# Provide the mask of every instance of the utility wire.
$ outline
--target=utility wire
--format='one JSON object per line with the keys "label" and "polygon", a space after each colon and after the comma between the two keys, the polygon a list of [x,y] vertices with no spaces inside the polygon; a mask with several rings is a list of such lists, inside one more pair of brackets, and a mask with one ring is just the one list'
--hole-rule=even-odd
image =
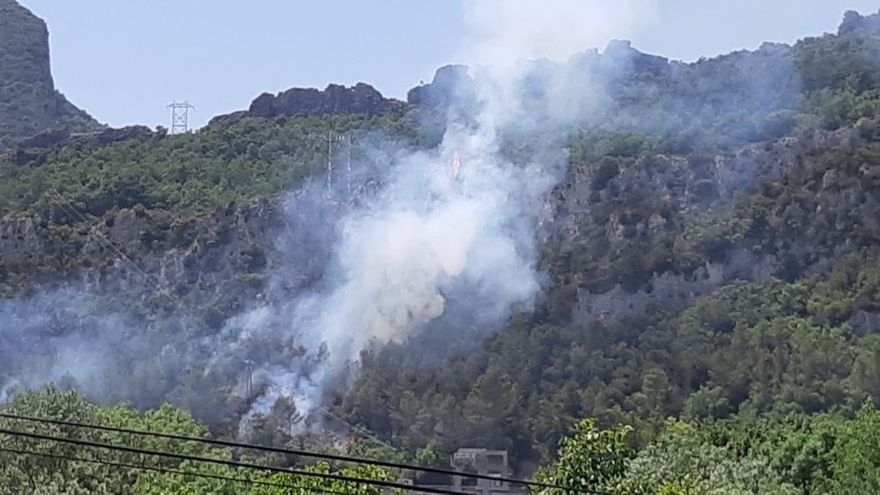
{"label": "utility wire", "polygon": [[[127,255],[99,230],[94,230],[98,237],[100,237],[105,247],[114,252],[117,257],[125,260],[157,291],[161,290],[158,282],[141,268]],[[89,223],[87,218],[66,198],[60,194],[58,190],[53,188],[52,191],[58,199],[62,201],[62,207],[69,213],[75,214],[79,219],[85,223]]]}
{"label": "utility wire", "polygon": [[[100,241],[100,246],[114,255],[117,260],[123,260],[129,264],[141,277],[150,287],[155,295],[166,297],[175,306],[183,311],[189,319],[190,323],[194,323],[197,326],[202,327],[189,309],[184,307],[178,299],[170,296],[167,292],[162,289],[161,284],[158,278],[149,274],[142,268],[106,235],[97,228],[93,228],[92,231]],[[86,217],[70,200],[65,197],[56,189],[52,187],[51,192],[62,202],[61,206],[68,214],[72,214],[79,218],[79,219],[88,225],[89,221]]]}
{"label": "utility wire", "polygon": [[157,472],[167,474],[173,474],[240,483],[245,484],[267,486],[297,490],[304,490],[314,493],[337,495],[348,495],[344,492],[314,487],[309,487],[236,477],[230,477],[219,475],[152,466],[131,464],[97,459],[93,459],[56,454],[0,447],[0,451],[20,455],[37,456],[69,461],[90,463],[112,467]]}
{"label": "utility wire", "polygon": [[185,454],[103,443],[64,437],[59,437],[37,433],[20,431],[0,428],[0,434],[63,443],[80,446],[125,452],[149,456],[157,456],[186,461],[209,463],[237,468],[252,469],[339,481],[357,484],[363,484],[403,490],[417,490],[421,492],[443,495],[461,495],[462,492],[430,487],[419,487],[415,488],[411,485],[390,481],[366,479],[344,475],[283,468],[274,466],[247,463],[238,461],[218,459]]}
{"label": "utility wire", "polygon": [[[364,464],[438,474],[469,477],[468,478],[505,482],[529,487],[564,490],[576,493],[587,493],[599,495],[608,495],[594,490],[587,492],[583,490],[534,481],[521,480],[513,478],[498,477],[468,473],[445,469],[408,465],[383,461],[329,454],[322,454],[299,450],[285,449],[249,444],[149,432],[67,422],[38,418],[1,414],[0,417],[33,421],[40,421],[71,426],[97,429],[143,435],[151,435],[164,438],[200,442],[222,446],[242,448],[331,460]],[[103,241],[104,246],[126,261],[157,291],[161,291],[158,281],[149,275],[107,237],[102,232],[96,232]],[[84,222],[88,223],[86,217],[66,198],[62,196],[58,190],[53,188],[52,192],[65,204],[61,205],[68,213],[72,212]],[[325,413],[345,423],[357,431],[363,431],[326,409]],[[390,447],[388,444],[368,434],[370,438]]]}
{"label": "utility wire", "polygon": [[5,413],[0,413],[0,418],[15,420],[105,431],[183,441],[188,441],[233,448],[239,448],[291,455],[295,455],[333,461],[372,465],[390,468],[464,477],[508,483],[532,487],[565,490],[583,493],[583,489],[562,486],[534,481],[469,473],[447,469],[420,466],[334,454],[313,452],[304,450],[290,449],[253,444],[164,433],[74,422],[49,418],[43,418]]}

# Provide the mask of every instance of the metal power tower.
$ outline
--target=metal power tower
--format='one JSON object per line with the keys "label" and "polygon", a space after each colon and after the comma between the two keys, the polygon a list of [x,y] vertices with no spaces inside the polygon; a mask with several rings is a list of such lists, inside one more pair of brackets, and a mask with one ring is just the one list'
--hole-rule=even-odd
{"label": "metal power tower", "polygon": [[196,108],[192,105],[187,102],[189,101],[179,102],[174,101],[166,107],[171,108],[171,134],[185,133],[189,130],[188,125],[188,115],[190,109],[194,109]]}

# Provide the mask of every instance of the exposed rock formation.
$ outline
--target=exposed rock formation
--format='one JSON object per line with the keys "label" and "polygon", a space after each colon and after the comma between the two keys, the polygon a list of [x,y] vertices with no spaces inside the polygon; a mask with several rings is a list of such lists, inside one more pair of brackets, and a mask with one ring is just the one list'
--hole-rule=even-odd
{"label": "exposed rock formation", "polygon": [[838,35],[843,35],[853,33],[876,36],[880,35],[880,12],[867,16],[863,16],[857,12],[850,10],[845,13],[843,21],[839,27],[838,31]]}
{"label": "exposed rock formation", "polygon": [[370,84],[358,83],[352,87],[348,88],[342,85],[330,84],[322,91],[315,88],[292,88],[274,95],[264,92],[252,102],[248,110],[216,117],[211,120],[212,124],[244,117],[265,117],[335,115],[374,115],[403,110],[406,104],[397,100],[386,98]]}
{"label": "exposed rock formation", "polygon": [[431,83],[419,86],[410,90],[407,95],[407,101],[411,104],[430,107],[439,106],[447,106],[453,101],[460,101],[459,96],[463,93],[469,91],[473,82],[468,73],[468,67],[463,65],[446,65],[437,70]]}
{"label": "exposed rock formation", "polygon": [[145,126],[127,126],[120,128],[109,128],[98,131],[85,133],[71,133],[68,129],[58,128],[49,129],[18,142],[13,161],[18,165],[33,164],[42,164],[50,151],[64,147],[73,147],[79,149],[93,149],[128,140],[148,141],[164,138],[165,132],[155,132]]}
{"label": "exposed rock formation", "polygon": [[90,116],[67,101],[64,96],[55,89],[50,70],[48,31],[45,23],[14,0],[0,0],[0,151],[20,139],[49,128],[57,127],[71,131],[84,131],[97,129],[101,126]]}

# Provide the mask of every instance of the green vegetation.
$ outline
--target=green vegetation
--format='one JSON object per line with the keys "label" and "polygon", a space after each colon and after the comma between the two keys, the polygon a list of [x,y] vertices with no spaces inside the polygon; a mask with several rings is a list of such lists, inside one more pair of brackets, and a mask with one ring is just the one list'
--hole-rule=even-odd
{"label": "green vegetation", "polygon": [[[308,494],[324,491],[369,495],[383,493],[376,487],[301,475],[294,475],[159,457],[148,457],[121,451],[81,447],[69,444],[0,434],[2,449],[32,452],[45,455],[29,455],[0,451],[0,493],[14,495],[25,493],[40,494],[103,494],[112,495],[135,494],[147,495],[180,494],[228,494],[273,495]],[[49,388],[44,390],[20,395],[0,408],[4,413],[52,418],[111,427],[207,438],[207,430],[187,413],[167,405],[143,414],[124,405],[98,406],[85,401],[74,392]],[[194,442],[186,442],[126,434],[2,419],[2,428],[51,436],[215,459],[266,462],[247,454],[234,455],[231,450]],[[365,466],[349,467],[337,470],[324,462],[305,468],[316,473],[331,473],[371,480],[390,480],[390,474],[384,470]],[[168,471],[178,471],[186,474],[137,469],[140,465]],[[234,478],[252,481],[257,483],[229,481],[220,478]]]}
{"label": "green vegetation", "polygon": [[[484,342],[481,350],[434,367],[412,366],[411,350],[404,343],[362,356],[363,370],[352,389],[334,394],[334,412],[368,429],[400,450],[358,446],[362,454],[444,465],[448,454],[462,446],[508,449],[515,465],[545,464],[539,479],[624,493],[874,493],[880,491],[880,236],[880,39],[857,30],[802,41],[791,47],[773,45],[660,71],[629,70],[615,76],[609,119],[573,129],[569,138],[570,171],[554,198],[558,214],[541,247],[540,268],[547,274],[548,292],[532,311],[519,313]],[[441,131],[424,127],[417,109],[404,116],[359,117],[243,118],[217,122],[194,134],[129,140],[102,147],[68,146],[0,158],[0,217],[33,217],[49,234],[42,251],[0,265],[0,293],[18,293],[32,279],[103,266],[96,260],[73,259],[94,225],[111,225],[121,209],[131,209],[153,229],[138,234],[144,245],[179,246],[193,241],[196,220],[258,198],[273,198],[326,167],[328,133],[348,133],[366,141],[377,134],[415,148],[429,145]],[[45,486],[48,493],[240,492],[241,487],[205,480],[0,454],[0,478],[13,494]],[[125,406],[103,407],[88,404],[74,394],[51,390],[18,396],[5,409],[115,425],[205,435],[205,429],[182,412],[167,406],[143,415]],[[290,435],[296,405],[280,403],[257,422],[254,439],[273,446],[308,440]],[[226,293],[190,306],[212,306],[211,328],[217,330],[246,292],[232,283]],[[245,272],[257,292],[266,258],[256,246],[245,246]],[[620,314],[586,313],[578,305],[610,293]],[[514,159],[538,145],[531,135],[502,150]],[[206,220],[209,247],[222,244],[224,227]],[[195,453],[228,458],[231,452],[193,447]],[[87,219],[72,216],[58,196],[66,197]],[[37,443],[28,447],[66,454],[65,448]],[[184,387],[177,397],[184,404],[197,394]],[[381,471],[357,472],[365,476],[388,476]]]}
{"label": "green vegetation", "polygon": [[770,413],[816,413],[837,408],[853,410],[869,398],[880,404],[880,340],[876,334],[856,335],[848,322],[856,313],[875,304],[880,277],[876,256],[853,255],[827,275],[788,283],[778,280],[730,285],[697,300],[693,306],[673,316],[587,324],[549,323],[534,315],[519,317],[488,341],[485,353],[455,362],[441,370],[402,370],[391,365],[397,356],[371,367],[349,398],[349,415],[383,433],[398,431],[400,444],[413,448],[433,437],[442,424],[441,442],[446,450],[462,444],[487,444],[507,448],[520,458],[552,458],[552,449],[576,417],[593,417],[602,425],[627,424],[636,427],[634,438],[642,444],[649,442],[668,416],[700,420],[725,419],[738,412],[755,416]]}
{"label": "green vegetation", "polygon": [[[352,418],[406,448],[419,448],[433,439],[446,453],[461,445],[485,445],[508,449],[515,460],[548,461],[556,456],[555,447],[578,418],[591,418],[600,429],[628,424],[627,444],[643,454],[668,455],[693,441],[708,447],[702,454],[732,467],[717,484],[732,494],[745,487],[732,466],[741,463],[764,483],[759,491],[805,493],[841,490],[856,479],[825,473],[803,480],[765,470],[765,463],[778,470],[782,459],[735,456],[703,437],[709,430],[754,422],[753,428],[771,428],[782,418],[816,426],[855,416],[865,402],[880,406],[880,342],[878,338],[880,227],[875,221],[880,160],[877,120],[878,39],[858,34],[804,40],[791,49],[767,48],[760,54],[737,54],[695,64],[692,85],[718,83],[744,60],[743,71],[767,57],[786,57],[801,73],[802,98],[798,106],[783,102],[767,107],[773,112],[796,110],[778,130],[788,137],[774,143],[775,132],[736,136],[718,131],[724,120],[695,121],[706,129],[689,142],[684,128],[581,130],[571,139],[571,178],[560,188],[573,197],[561,206],[575,234],[552,237],[544,244],[540,263],[551,276],[550,292],[534,312],[519,315],[484,343],[484,352],[455,360],[442,368],[416,370],[401,366],[407,349],[392,348],[370,358],[368,368],[340,408]],[[707,473],[694,457],[667,473],[644,474],[660,481],[638,493],[702,492]],[[572,316],[580,294],[601,295],[619,286],[621,300],[648,301],[642,311],[610,315]],[[718,174],[745,154],[757,180],[722,202]],[[705,294],[698,284],[714,270],[730,272],[722,285]],[[662,297],[649,297],[660,274],[675,281]],[[844,442],[846,427],[825,429],[823,434]],[[629,478],[622,468],[601,479]],[[753,275],[759,264],[768,263],[768,273]],[[800,433],[784,429],[777,442]],[[752,138],[771,142],[742,148]],[[646,470],[661,462],[631,463]],[[766,111],[746,106],[742,108],[767,117]],[[585,460],[572,463],[593,470]],[[737,152],[723,151],[738,142]],[[853,493],[872,493],[862,486]]]}
{"label": "green vegetation", "polygon": [[854,414],[786,415],[758,418],[739,417],[717,422],[669,420],[664,424],[655,441],[641,449],[631,448],[631,430],[623,426],[599,431],[590,419],[577,423],[573,435],[562,440],[557,462],[538,474],[542,481],[568,486],[582,486],[620,494],[711,494],[758,493],[791,494],[828,493],[876,493],[880,488],[880,411],[868,404]]}
{"label": "green vegetation", "polygon": [[[10,155],[0,162],[0,215],[11,212],[40,213],[49,218],[58,206],[58,194],[62,195],[83,212],[98,218],[110,210],[140,205],[146,209],[172,212],[179,216],[213,211],[244,199],[277,196],[302,179],[326,167],[328,150],[327,135],[348,133],[368,139],[373,135],[387,135],[399,139],[410,139],[414,133],[407,121],[391,117],[330,116],[274,119],[248,118],[211,126],[194,134],[167,136],[145,141],[130,140],[97,149],[68,147],[49,152],[43,163],[16,165]],[[73,218],[64,223],[79,221]],[[361,151],[355,146],[353,153]]]}

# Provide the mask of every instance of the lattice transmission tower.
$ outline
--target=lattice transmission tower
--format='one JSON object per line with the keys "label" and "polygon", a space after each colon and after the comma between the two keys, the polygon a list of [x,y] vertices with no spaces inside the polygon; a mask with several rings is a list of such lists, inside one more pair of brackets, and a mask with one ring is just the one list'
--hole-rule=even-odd
{"label": "lattice transmission tower", "polygon": [[189,109],[194,109],[196,108],[187,101],[181,102],[174,101],[166,107],[171,109],[171,134],[187,133],[189,129],[188,124]]}

